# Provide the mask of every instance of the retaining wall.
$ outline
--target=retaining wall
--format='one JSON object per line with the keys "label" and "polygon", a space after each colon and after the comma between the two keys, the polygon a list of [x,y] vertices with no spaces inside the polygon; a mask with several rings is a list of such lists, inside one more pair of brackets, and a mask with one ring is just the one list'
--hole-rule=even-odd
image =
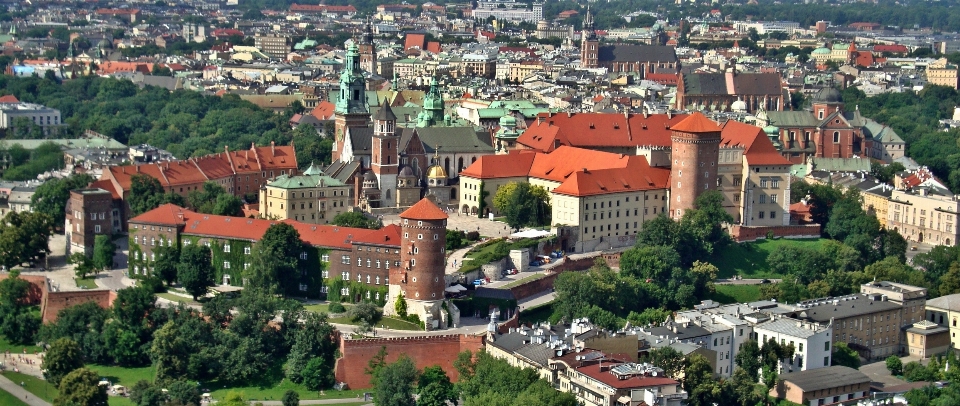
{"label": "retaining wall", "polygon": [[459,353],[465,350],[476,352],[484,347],[484,337],[467,335],[435,335],[414,337],[370,339],[351,339],[340,336],[340,347],[341,357],[336,361],[335,372],[337,382],[346,382],[348,389],[362,389],[371,387],[370,376],[363,373],[369,362],[384,346],[387,352],[386,363],[395,362],[402,354],[408,356],[420,370],[430,366],[439,365],[454,382],[459,378],[453,363]]}
{"label": "retaining wall", "polygon": [[730,234],[733,239],[738,242],[745,242],[754,241],[767,238],[768,234],[772,232],[775,237],[792,239],[813,238],[820,238],[820,224],[810,224],[807,225],[769,226],[759,226],[755,227],[747,226],[732,226],[730,229]]}

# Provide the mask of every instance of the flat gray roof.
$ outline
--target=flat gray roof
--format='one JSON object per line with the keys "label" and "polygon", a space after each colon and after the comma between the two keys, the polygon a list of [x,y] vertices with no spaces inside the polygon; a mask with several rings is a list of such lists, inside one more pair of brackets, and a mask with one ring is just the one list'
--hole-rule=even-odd
{"label": "flat gray roof", "polygon": [[870,378],[866,375],[859,371],[845,366],[832,366],[797,372],[782,374],[779,379],[790,382],[801,389],[805,392],[821,390],[845,386],[871,382]]}

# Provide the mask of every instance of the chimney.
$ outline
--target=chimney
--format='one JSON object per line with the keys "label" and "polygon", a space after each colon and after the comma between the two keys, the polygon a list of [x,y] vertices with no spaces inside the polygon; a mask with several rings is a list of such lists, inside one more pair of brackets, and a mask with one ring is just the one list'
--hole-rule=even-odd
{"label": "chimney", "polygon": [[229,154],[229,147],[226,145],[224,145],[224,150],[225,154]]}
{"label": "chimney", "polygon": [[134,167],[136,168],[136,172],[139,173],[140,173],[140,167],[141,166],[137,165]]}
{"label": "chimney", "polygon": [[273,141],[271,141],[271,153],[274,154],[275,154],[275,142]]}
{"label": "chimney", "polygon": [[667,117],[669,119],[667,120],[672,119],[672,111],[671,109],[667,109]]}

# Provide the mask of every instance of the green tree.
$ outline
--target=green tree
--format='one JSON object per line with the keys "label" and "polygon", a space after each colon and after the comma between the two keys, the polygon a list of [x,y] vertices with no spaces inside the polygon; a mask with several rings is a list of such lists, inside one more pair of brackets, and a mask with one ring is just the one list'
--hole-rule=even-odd
{"label": "green tree", "polygon": [[151,210],[159,206],[163,203],[164,188],[157,179],[147,175],[138,173],[131,176],[131,185],[130,194],[128,195],[127,202],[131,210],[131,218]]}
{"label": "green tree", "polygon": [[713,369],[706,358],[699,354],[695,354],[689,358],[682,382],[682,388],[690,394],[691,404],[704,405],[709,405],[709,399],[702,396],[695,396],[695,394],[700,395],[705,391],[701,387],[712,385],[713,381]]}
{"label": "green tree", "polygon": [[177,266],[177,275],[179,282],[187,292],[191,294],[194,300],[207,293],[208,288],[214,284],[213,278],[215,273],[211,260],[212,255],[209,247],[198,244],[185,245],[181,252],[179,264]]}
{"label": "green tree", "polygon": [[312,359],[307,363],[302,372],[302,380],[304,385],[311,390],[319,390],[332,387],[334,380],[332,365],[320,357]]}
{"label": "green tree", "polygon": [[38,186],[34,194],[31,198],[31,205],[33,210],[37,212],[50,214],[53,218],[53,224],[62,226],[65,221],[66,204],[69,199],[69,191],[75,189],[84,188],[95,180],[89,174],[75,174],[68,177],[60,179],[50,179]]}
{"label": "green tree", "polygon": [[386,364],[386,358],[388,354],[385,346],[381,346],[377,353],[368,361],[368,365],[364,368],[364,373],[371,376],[371,384],[375,385],[378,376],[380,372]]}
{"label": "green tree", "polygon": [[114,262],[114,256],[116,248],[111,235],[98,235],[95,237],[94,250],[92,260],[94,266],[96,270],[104,270],[113,268]]}
{"label": "green tree", "polygon": [[525,226],[532,225],[549,225],[551,212],[549,201],[549,195],[546,190],[539,186],[530,185],[529,183],[518,183],[506,198],[507,202],[506,207],[500,212],[503,214],[508,225],[515,230],[518,230]]}
{"label": "green tree", "polygon": [[0,264],[10,269],[29,261],[38,261],[50,252],[48,240],[52,232],[52,217],[44,213],[22,212],[10,211],[0,222]]}
{"label": "green tree", "polygon": [[75,370],[84,366],[80,345],[68,338],[60,338],[52,343],[43,360],[42,367],[44,371],[44,377],[47,381],[56,386],[60,385],[61,381],[66,375]]}
{"label": "green tree", "polygon": [[298,231],[288,223],[277,223],[270,226],[259,241],[253,245],[250,270],[244,273],[248,279],[247,289],[257,289],[268,292],[290,294],[299,291],[299,283],[298,258],[304,248]]}
{"label": "green tree", "polygon": [[325,365],[332,365],[337,345],[334,341],[334,328],[328,322],[325,314],[310,313],[306,316],[302,327],[295,334],[294,341],[284,366],[285,375],[293,382],[300,383],[306,378],[303,373],[307,363],[314,358],[320,357],[329,362]]}
{"label": "green tree", "polygon": [[453,385],[446,373],[440,366],[432,366],[424,369],[419,378],[417,392],[419,396],[417,405],[430,406],[445,406],[448,401],[456,405],[458,397]]}
{"label": "green tree", "polygon": [[0,333],[12,342],[19,344],[33,343],[34,337],[40,326],[40,318],[30,312],[26,302],[27,296],[31,287],[30,283],[20,278],[18,270],[12,270],[7,278],[0,282]]}
{"label": "green tree", "polygon": [[852,349],[844,342],[837,342],[834,346],[832,357],[832,365],[840,365],[849,367],[855,369],[859,368],[861,362],[859,355],[856,351]]}
{"label": "green tree", "polygon": [[379,229],[382,224],[376,219],[368,217],[363,213],[350,211],[341,213],[335,216],[332,221],[332,224],[343,227],[347,227],[371,229]]}
{"label": "green tree", "polygon": [[108,404],[108,397],[104,386],[99,385],[99,376],[94,372],[86,368],[78,368],[64,376],[59,385],[59,394],[54,400],[53,406],[101,406]]}
{"label": "green tree", "polygon": [[178,380],[168,385],[167,395],[169,398],[171,403],[183,405],[201,405],[201,394],[199,389],[196,384],[185,380]]}
{"label": "green tree", "polygon": [[104,324],[110,316],[109,312],[94,302],[87,302],[65,308],[59,311],[55,321],[43,325],[38,334],[37,339],[44,342],[51,343],[60,338],[70,338],[81,346],[81,353],[87,363],[107,364],[111,361],[106,353],[101,336]]}
{"label": "green tree", "polygon": [[383,367],[377,375],[373,391],[374,395],[374,403],[378,406],[414,406],[416,403],[413,397],[413,386],[419,377],[419,373],[411,359],[403,354],[398,360]]}
{"label": "green tree", "polygon": [[649,353],[649,362],[655,366],[662,369],[668,377],[676,378],[684,369],[687,362],[682,353],[670,347],[661,347],[651,350]]}
{"label": "green tree", "polygon": [[761,352],[758,343],[754,340],[747,340],[742,345],[741,349],[735,358],[735,362],[738,368],[744,371],[750,379],[750,381],[756,383],[759,379],[759,371],[761,367]]}
{"label": "green tree", "polygon": [[300,402],[299,395],[296,391],[291,390],[287,390],[284,394],[281,401],[283,406],[299,406]]}
{"label": "green tree", "polygon": [[373,304],[369,302],[360,302],[350,308],[347,313],[353,322],[364,322],[372,325],[374,323],[382,317],[382,312]]}
{"label": "green tree", "polygon": [[633,311],[631,311],[627,317],[627,320],[635,326],[658,325],[666,320],[673,313],[667,310],[659,308],[646,308],[639,314]]}
{"label": "green tree", "polygon": [[938,289],[941,296],[944,296],[960,292],[960,262],[953,262],[950,266],[949,271],[939,278]]}
{"label": "green tree", "polygon": [[903,374],[903,364],[899,357],[892,355],[885,360],[886,367],[890,372],[892,376],[898,376]]}
{"label": "green tree", "polygon": [[178,267],[180,260],[180,251],[178,247],[168,246],[159,246],[154,248],[154,252],[158,256],[154,263],[153,274],[170,285],[177,281],[178,275]]}
{"label": "green tree", "polygon": [[82,252],[74,252],[69,258],[68,262],[74,265],[75,274],[78,278],[85,279],[89,275],[95,272],[95,266],[93,265],[93,261]]}
{"label": "green tree", "polygon": [[520,183],[518,182],[510,182],[499,187],[493,197],[493,207],[500,213],[504,213],[507,209],[510,203],[511,196],[515,191]]}

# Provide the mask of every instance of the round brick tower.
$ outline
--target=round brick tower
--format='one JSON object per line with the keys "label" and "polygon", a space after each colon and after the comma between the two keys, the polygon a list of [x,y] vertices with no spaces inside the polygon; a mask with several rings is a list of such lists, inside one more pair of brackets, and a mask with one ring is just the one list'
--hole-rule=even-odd
{"label": "round brick tower", "polygon": [[[389,291],[390,302],[385,307],[385,312],[390,314],[395,312],[394,307],[397,299],[401,293],[407,303],[407,314],[416,314],[430,327],[431,321],[445,319],[440,308],[440,304],[444,298],[445,280],[445,247],[447,214],[429,199],[424,198],[400,214],[402,234],[400,252],[401,265],[399,269],[391,269]],[[445,327],[445,323],[439,324]]]}
{"label": "round brick tower", "polygon": [[700,113],[696,112],[687,118],[672,126],[671,144],[672,154],[670,200],[670,214],[672,218],[678,219],[689,209],[694,208],[694,203],[697,197],[705,191],[716,189],[718,173],[717,165],[721,135],[721,128],[715,123]]}

